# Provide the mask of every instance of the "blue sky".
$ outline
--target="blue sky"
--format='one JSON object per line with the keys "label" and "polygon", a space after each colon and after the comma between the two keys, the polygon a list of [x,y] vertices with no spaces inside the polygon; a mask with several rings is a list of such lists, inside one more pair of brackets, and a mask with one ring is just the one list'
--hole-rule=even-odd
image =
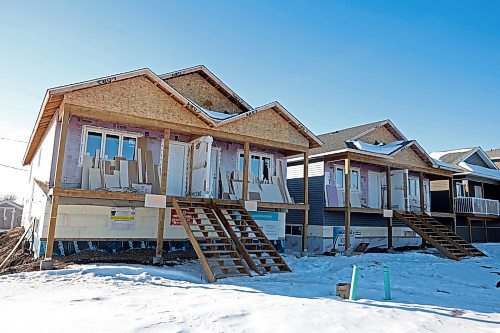
{"label": "blue sky", "polygon": [[[277,99],[314,132],[318,134],[390,117],[408,138],[416,139],[428,151],[480,145],[485,149],[500,147],[500,1],[394,1],[108,1],[26,2],[0,1],[0,89],[1,135],[27,140],[47,88],[145,67],[161,73],[200,64],[207,66],[254,107]],[[17,149],[16,161],[20,161],[24,149]]]}

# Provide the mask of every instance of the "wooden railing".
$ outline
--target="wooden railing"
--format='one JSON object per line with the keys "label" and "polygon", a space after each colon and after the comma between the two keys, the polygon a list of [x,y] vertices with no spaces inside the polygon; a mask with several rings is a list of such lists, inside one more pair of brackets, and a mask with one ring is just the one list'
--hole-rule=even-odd
{"label": "wooden railing", "polygon": [[455,213],[467,213],[478,214],[491,215],[500,216],[500,204],[498,200],[485,199],[472,197],[454,197],[455,203]]}

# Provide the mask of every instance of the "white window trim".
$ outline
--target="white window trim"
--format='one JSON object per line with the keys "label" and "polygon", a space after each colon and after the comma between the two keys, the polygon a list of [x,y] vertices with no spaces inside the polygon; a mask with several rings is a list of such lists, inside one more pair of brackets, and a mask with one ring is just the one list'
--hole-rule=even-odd
{"label": "white window trim", "polygon": [[[249,162],[248,166],[250,171],[251,157],[254,156],[258,156],[262,161],[262,157],[264,157],[269,158],[271,162],[270,169],[270,177],[274,176],[275,168],[275,164],[274,155],[272,154],[254,151],[250,151],[249,154]],[[243,170],[243,166],[240,165],[240,155],[244,155],[244,150],[242,149],[238,149],[237,154],[237,169],[238,173],[240,169]],[[263,175],[263,165],[261,162],[260,166],[259,175],[256,175],[259,177],[261,172]],[[261,180],[260,177],[259,180]],[[271,181],[271,179],[268,180]],[[250,176],[250,172],[249,173]]]}
{"label": "white window trim", "polygon": [[[124,137],[128,137],[136,139],[143,136],[142,134],[134,132],[116,130],[88,125],[84,125],[82,128],[82,132],[80,149],[79,162],[79,166],[82,166],[83,156],[87,149],[87,144],[88,132],[100,133],[102,136],[100,151],[100,158],[104,160],[105,141],[106,135],[112,135],[119,136],[119,141],[118,156],[122,156],[123,141]],[[137,156],[137,140],[136,142],[135,151],[134,155]]]}
{"label": "white window trim", "polygon": [[[361,183],[361,169],[358,167],[352,167],[350,168],[351,176],[351,191],[358,192],[360,191]],[[334,171],[334,179],[336,188],[343,189],[345,189],[345,168],[342,166],[335,166]],[[358,173],[358,187],[356,188],[352,188],[352,171],[357,171]],[[337,179],[337,170],[342,170],[342,174],[344,175],[343,179],[342,186],[338,186]]]}

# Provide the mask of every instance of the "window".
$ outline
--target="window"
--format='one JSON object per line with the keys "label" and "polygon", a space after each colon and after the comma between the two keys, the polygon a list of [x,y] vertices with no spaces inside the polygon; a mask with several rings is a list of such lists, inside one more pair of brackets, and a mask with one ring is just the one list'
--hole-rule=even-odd
{"label": "window", "polygon": [[[360,170],[358,169],[352,169],[351,172],[351,182],[350,186],[351,190],[354,190],[359,191],[360,187]],[[336,167],[335,170],[335,177],[336,187],[339,188],[344,189],[344,168],[340,167]]]}
{"label": "window", "polygon": [[116,157],[120,156],[125,158],[128,160],[134,160],[136,156],[137,140],[140,135],[135,133],[131,133],[116,131],[88,126],[84,126],[82,133],[82,151],[85,155],[94,157],[96,155],[96,151],[99,150],[99,157],[105,159],[112,160]]}
{"label": "window", "polygon": [[338,188],[344,188],[344,169],[342,168],[336,168],[335,172],[335,176],[336,186]]}
{"label": "window", "polygon": [[[273,173],[272,166],[273,168],[273,162],[272,164],[273,159],[272,155],[254,152],[250,152],[250,168],[249,173],[258,178],[260,181],[264,181],[269,182]],[[240,150],[239,157],[239,161],[238,168],[239,172],[243,172],[244,155]]]}
{"label": "window", "polygon": [[456,196],[459,197],[465,197],[466,195],[466,185],[462,183],[456,183]]}
{"label": "window", "polygon": [[288,235],[301,236],[302,234],[302,226],[300,225],[286,225],[285,233]]}
{"label": "window", "polygon": [[354,190],[359,191],[360,185],[360,174],[359,170],[354,169],[352,170],[351,171],[351,190]]}
{"label": "window", "polygon": [[418,194],[418,180],[413,178],[409,178],[408,183],[408,192],[410,196],[417,196]]}

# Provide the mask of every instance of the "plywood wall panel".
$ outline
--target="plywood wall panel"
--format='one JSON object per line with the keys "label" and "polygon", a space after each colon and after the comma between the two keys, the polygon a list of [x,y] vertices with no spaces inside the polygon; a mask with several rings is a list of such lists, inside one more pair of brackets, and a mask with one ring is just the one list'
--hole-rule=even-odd
{"label": "plywood wall panel", "polygon": [[387,143],[399,140],[392,134],[392,133],[383,126],[380,127],[374,130],[359,138],[359,140],[367,143],[374,144],[375,142],[376,141],[380,143]]}
{"label": "plywood wall panel", "polygon": [[182,94],[192,100],[199,105],[207,109],[215,111],[231,113],[239,113],[243,111],[201,76],[197,73],[194,73],[168,79],[166,82]]}

